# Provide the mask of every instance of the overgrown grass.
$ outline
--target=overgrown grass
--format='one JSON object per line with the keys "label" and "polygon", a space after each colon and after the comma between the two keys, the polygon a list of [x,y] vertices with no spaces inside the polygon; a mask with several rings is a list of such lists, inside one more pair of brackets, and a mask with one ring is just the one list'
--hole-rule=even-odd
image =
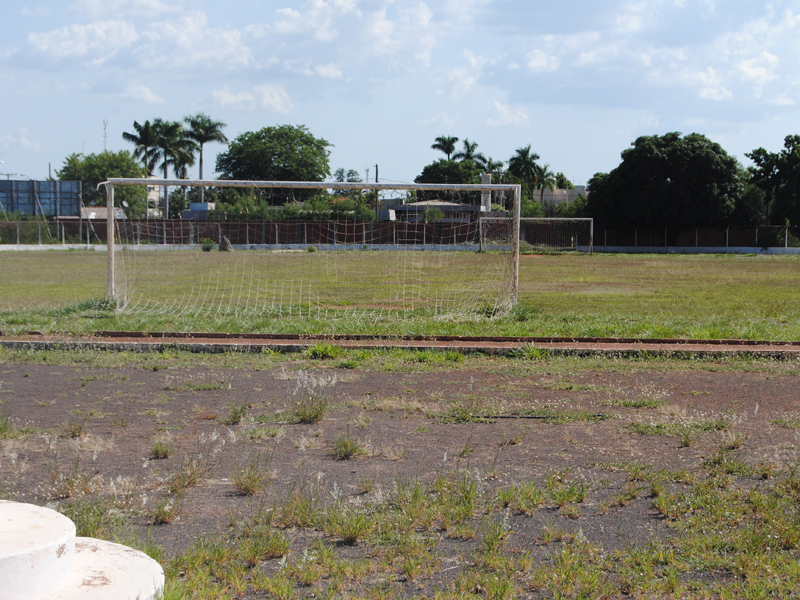
{"label": "overgrown grass", "polygon": [[[794,296],[800,282],[800,257],[618,255],[522,257],[520,268],[520,306],[505,318],[489,319],[477,312],[451,321],[418,315],[402,321],[380,317],[357,319],[345,310],[337,317],[335,310],[324,319],[313,315],[295,316],[279,311],[247,313],[240,310],[208,319],[206,313],[173,315],[115,313],[109,304],[93,300],[103,296],[106,279],[104,254],[93,252],[19,252],[4,256],[4,284],[0,288],[0,329],[12,334],[32,330],[86,333],[97,330],[135,330],[300,333],[352,333],[398,335],[530,335],[664,337],[771,339],[800,339],[800,309]],[[393,253],[376,253],[377,259],[393,260]],[[306,260],[317,261],[318,255],[303,255]],[[287,266],[298,257],[287,257]]]}

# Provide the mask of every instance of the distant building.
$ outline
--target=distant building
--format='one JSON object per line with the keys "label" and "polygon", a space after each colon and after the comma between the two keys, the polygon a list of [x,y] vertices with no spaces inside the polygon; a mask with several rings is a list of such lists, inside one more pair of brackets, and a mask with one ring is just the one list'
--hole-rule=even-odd
{"label": "distant building", "polygon": [[477,220],[484,206],[454,203],[441,200],[430,200],[394,206],[390,211],[395,213],[396,220],[406,222],[417,222],[430,221],[431,211],[440,211],[443,216],[436,221],[448,223],[468,223]]}
{"label": "distant building", "polygon": [[[147,195],[147,218],[161,218],[163,212],[160,192],[162,188],[156,185],[146,185]],[[148,179],[158,179],[153,174]]]}
{"label": "distant building", "polygon": [[78,217],[81,204],[81,181],[58,181],[4,180],[0,179],[0,206],[6,213],[17,213],[24,216],[44,215],[46,217]]}
{"label": "distant building", "polygon": [[570,204],[580,195],[586,196],[586,186],[575,186],[574,189],[563,189],[557,188],[552,190],[548,189],[544,190],[543,199],[541,190],[536,190],[534,193],[534,198],[538,200],[542,198],[544,203],[555,205],[565,203]]}

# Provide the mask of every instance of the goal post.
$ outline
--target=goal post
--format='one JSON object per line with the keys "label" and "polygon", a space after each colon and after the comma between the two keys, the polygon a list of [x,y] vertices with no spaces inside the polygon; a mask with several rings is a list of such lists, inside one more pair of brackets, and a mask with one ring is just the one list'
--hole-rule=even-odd
{"label": "goal post", "polygon": [[[445,317],[462,314],[498,315],[517,303],[519,284],[520,220],[520,186],[497,184],[411,184],[348,182],[307,182],[112,178],[106,182],[108,215],[108,295],[116,301],[118,310],[207,315],[280,314],[334,318],[338,315],[405,316],[428,314]],[[306,203],[294,220],[280,220],[268,209],[256,214],[222,218],[215,212],[208,220],[180,219],[115,219],[114,189],[125,185],[194,188],[237,188],[252,191],[264,205],[283,205],[287,198],[300,196]],[[504,246],[486,254],[480,254],[481,192],[513,198],[513,217],[505,219]],[[379,194],[381,205],[393,204],[394,220],[358,220],[358,211],[346,209],[354,203],[371,202],[375,206]],[[339,218],[327,220],[307,216],[321,197]],[[224,250],[230,248],[232,253],[203,253],[202,240]]]}

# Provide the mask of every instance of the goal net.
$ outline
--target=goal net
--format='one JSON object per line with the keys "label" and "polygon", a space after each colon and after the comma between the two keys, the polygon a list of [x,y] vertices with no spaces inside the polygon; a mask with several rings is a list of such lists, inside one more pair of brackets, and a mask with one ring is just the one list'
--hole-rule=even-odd
{"label": "goal net", "polygon": [[109,257],[109,292],[120,311],[208,317],[280,316],[331,319],[356,316],[380,318],[491,316],[505,312],[516,299],[518,258],[513,217],[493,226],[493,248],[481,247],[481,196],[511,192],[518,199],[518,186],[335,183],[110,179],[108,183],[110,207],[115,187],[131,185],[207,186],[206,199],[222,188],[247,198],[258,210],[234,213],[220,206],[196,219],[117,219]]}
{"label": "goal net", "polygon": [[[519,230],[519,254],[554,253],[593,253],[593,218],[521,218]],[[507,219],[495,217],[488,217],[481,220],[480,233],[482,246],[489,249],[502,247],[505,242],[508,226]]]}

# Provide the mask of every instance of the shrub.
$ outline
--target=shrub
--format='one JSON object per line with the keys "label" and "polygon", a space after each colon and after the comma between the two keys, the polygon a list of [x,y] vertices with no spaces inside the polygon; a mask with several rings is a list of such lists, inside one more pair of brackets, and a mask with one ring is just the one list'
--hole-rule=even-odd
{"label": "shrub", "polygon": [[200,240],[201,247],[203,252],[209,252],[215,249],[216,243],[211,239],[206,237]]}

